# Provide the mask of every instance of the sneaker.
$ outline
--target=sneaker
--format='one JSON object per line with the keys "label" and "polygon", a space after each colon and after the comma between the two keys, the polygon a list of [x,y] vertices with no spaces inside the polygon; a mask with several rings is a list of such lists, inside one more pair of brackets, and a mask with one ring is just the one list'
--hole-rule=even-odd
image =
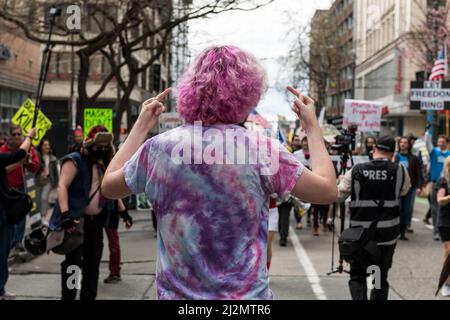
{"label": "sneaker", "polygon": [[402,235],[400,238],[400,240],[405,241],[409,241],[409,237],[408,239],[405,235]]}
{"label": "sneaker", "polygon": [[313,231],[313,236],[319,236],[319,232],[318,228],[314,228]]}
{"label": "sneaker", "polygon": [[440,241],[441,239],[439,235],[440,234],[435,234],[433,238],[435,241]]}
{"label": "sneaker", "polygon": [[426,225],[430,225],[431,223],[430,222],[430,218],[424,218],[423,221]]}
{"label": "sneaker", "polygon": [[14,300],[16,297],[16,295],[10,292],[5,291],[5,293],[4,294],[0,296],[0,300]]}
{"label": "sneaker", "polygon": [[104,279],[104,283],[108,284],[112,284],[117,283],[121,281],[121,277],[116,275],[109,275],[108,277]]}
{"label": "sneaker", "polygon": [[286,247],[287,245],[287,239],[283,238],[281,240],[280,238],[280,243],[279,243],[281,247]]}
{"label": "sneaker", "polygon": [[303,228],[303,227],[302,223],[298,223],[296,227],[297,230],[302,230]]}
{"label": "sneaker", "polygon": [[442,289],[442,296],[446,297],[450,297],[450,284],[445,284]]}
{"label": "sneaker", "polygon": [[406,231],[406,232],[411,234],[415,232],[414,231],[411,227],[408,227]]}

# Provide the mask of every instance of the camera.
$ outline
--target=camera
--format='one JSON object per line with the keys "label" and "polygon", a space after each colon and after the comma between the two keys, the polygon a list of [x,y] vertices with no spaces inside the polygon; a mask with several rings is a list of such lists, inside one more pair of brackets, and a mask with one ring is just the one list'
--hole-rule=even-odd
{"label": "camera", "polygon": [[332,149],[338,151],[339,154],[346,154],[350,153],[355,150],[356,146],[356,134],[358,129],[358,125],[352,124],[347,128],[349,129],[342,129],[341,131],[341,135],[336,136],[335,139],[335,144],[331,146]]}

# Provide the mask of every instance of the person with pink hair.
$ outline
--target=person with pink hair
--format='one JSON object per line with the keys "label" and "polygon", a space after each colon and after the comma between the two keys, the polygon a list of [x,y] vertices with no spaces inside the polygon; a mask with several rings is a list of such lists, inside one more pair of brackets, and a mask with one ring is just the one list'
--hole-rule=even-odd
{"label": "person with pink hair", "polygon": [[186,124],[145,141],[148,133],[156,124],[165,107],[162,102],[170,94],[170,89],[143,103],[141,112],[125,143],[110,163],[102,183],[102,191],[105,196],[114,199],[145,192],[155,211],[158,224],[157,296],[162,299],[272,299],[267,270],[267,248],[269,204],[267,200],[272,193],[282,197],[291,194],[308,202],[328,204],[336,200],[337,190],[334,168],[325,148],[316,116],[313,100],[301,94],[292,87],[287,89],[296,96],[292,109],[301,119],[310,141],[312,171],[308,170],[276,140],[247,130],[241,125],[256,106],[267,87],[265,72],[255,57],[235,46],[222,46],[205,49],[195,60],[177,85],[177,109]]}

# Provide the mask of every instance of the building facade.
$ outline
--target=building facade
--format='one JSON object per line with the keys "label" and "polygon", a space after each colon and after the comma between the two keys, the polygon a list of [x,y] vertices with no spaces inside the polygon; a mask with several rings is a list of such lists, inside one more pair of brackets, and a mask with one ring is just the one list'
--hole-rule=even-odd
{"label": "building facade", "polygon": [[310,94],[318,103],[322,107],[326,107],[326,113],[328,117],[333,117],[341,115],[343,111],[345,99],[349,99],[354,97],[354,83],[355,61],[354,38],[354,0],[335,0],[329,10],[317,10],[314,15],[311,21],[311,31],[309,53],[310,77],[309,81],[310,85]]}
{"label": "building facade", "polygon": [[[18,33],[1,31],[0,34],[0,132],[7,132],[10,124],[11,119],[18,109],[28,97],[31,97],[36,94],[39,74],[41,54],[39,45],[31,42],[27,40]],[[0,24],[0,29],[4,28]]]}
{"label": "building facade", "polygon": [[335,0],[329,11],[330,16],[336,28],[336,35],[334,47],[335,65],[334,73],[333,77],[329,79],[327,95],[327,104],[330,108],[331,114],[335,116],[342,114],[344,109],[344,103],[345,99],[352,99],[354,95],[355,52],[354,47],[354,32],[355,28],[354,11],[354,4],[359,1],[349,0]]}
{"label": "building facade", "polygon": [[410,82],[416,80],[418,74],[427,72],[419,61],[417,47],[411,39],[411,34],[424,28],[424,23],[427,19],[427,13],[435,2],[428,0],[369,0],[364,2],[360,1],[355,1],[357,66],[356,70],[356,99],[379,101],[387,107],[389,112],[383,116],[382,125],[382,132],[398,135],[406,135],[412,133],[419,135],[423,135],[426,125],[426,117],[424,112],[410,110],[409,96],[410,92]]}

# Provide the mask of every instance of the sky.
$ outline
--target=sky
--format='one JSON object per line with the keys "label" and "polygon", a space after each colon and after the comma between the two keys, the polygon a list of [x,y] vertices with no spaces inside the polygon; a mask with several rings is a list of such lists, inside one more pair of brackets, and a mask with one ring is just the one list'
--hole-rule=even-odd
{"label": "sky", "polygon": [[267,72],[269,83],[269,88],[256,109],[269,121],[275,121],[278,115],[284,115],[289,120],[294,120],[295,116],[290,109],[289,103],[286,99],[286,95],[280,87],[280,79],[286,78],[286,74],[280,59],[286,56],[292,43],[295,39],[295,35],[292,31],[294,26],[308,25],[316,9],[328,9],[331,4],[332,0],[276,0],[272,3],[255,11],[245,12],[228,12],[205,19],[189,22],[189,45],[192,55],[195,56],[204,49],[213,45],[219,45],[232,44],[250,52],[260,59]]}

